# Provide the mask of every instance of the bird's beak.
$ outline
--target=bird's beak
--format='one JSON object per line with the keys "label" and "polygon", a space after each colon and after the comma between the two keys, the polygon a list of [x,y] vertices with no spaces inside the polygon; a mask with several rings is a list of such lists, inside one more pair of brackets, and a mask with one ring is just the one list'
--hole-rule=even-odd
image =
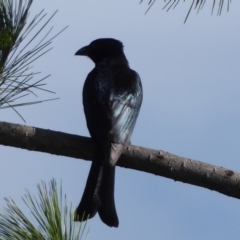
{"label": "bird's beak", "polygon": [[75,55],[88,56],[89,54],[89,47],[87,46],[84,47],[78,50],[75,54]]}

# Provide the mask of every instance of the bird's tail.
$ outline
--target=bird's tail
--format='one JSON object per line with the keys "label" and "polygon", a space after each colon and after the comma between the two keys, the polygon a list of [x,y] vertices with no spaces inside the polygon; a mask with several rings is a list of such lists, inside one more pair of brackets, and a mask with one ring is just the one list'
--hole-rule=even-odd
{"label": "bird's tail", "polygon": [[101,186],[99,194],[101,202],[101,203],[98,210],[99,215],[102,221],[106,224],[111,227],[118,227],[119,223],[119,222],[115,206],[114,193],[115,172],[115,165],[114,167],[107,165],[103,167],[102,171],[101,182]]}
{"label": "bird's tail", "polygon": [[84,192],[81,201],[76,210],[75,215],[75,221],[84,221],[93,217],[98,211],[100,217],[103,222],[109,226],[114,227],[118,227],[119,222],[116,211],[114,197],[114,185],[115,171],[115,167],[105,166],[101,165],[98,161],[93,161],[88,177]]}

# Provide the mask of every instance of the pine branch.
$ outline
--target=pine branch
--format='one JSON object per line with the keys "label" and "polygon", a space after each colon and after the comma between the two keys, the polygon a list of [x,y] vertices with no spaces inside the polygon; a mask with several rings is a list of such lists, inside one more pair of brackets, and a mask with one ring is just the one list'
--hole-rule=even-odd
{"label": "pine branch", "polygon": [[[229,11],[231,0],[221,0],[215,1],[217,0],[212,0],[212,10],[211,8],[212,15],[214,11],[217,7],[217,15],[220,16],[225,5],[224,3],[226,3],[226,10]],[[190,5],[189,10],[186,16],[184,23],[186,22],[190,14],[193,10],[196,10],[198,14],[200,10],[202,10],[206,2],[206,0],[192,0],[191,4]],[[164,0],[164,3],[166,3],[163,8],[164,9],[167,11],[168,11],[171,9],[175,9],[179,3],[182,1],[178,0]],[[149,6],[147,10],[146,9],[146,13],[149,11],[156,1],[157,0],[149,0],[148,4]],[[139,2],[141,3],[144,1],[142,0]],[[181,2],[185,2],[185,0],[184,0]]]}
{"label": "pine branch", "polygon": [[[116,165],[123,167],[141,171],[169,178],[178,181],[210,189],[229,196],[240,199],[240,173],[221,167],[212,165],[202,162],[182,157],[160,150],[154,150],[131,145],[124,152]],[[54,154],[91,161],[93,157],[94,147],[90,138],[54,131],[21,125],[3,122],[0,122],[0,144],[2,145],[20,148],[29,150]]]}
{"label": "pine branch", "polygon": [[71,205],[69,207],[66,200],[66,194],[63,200],[62,187],[61,185],[58,193],[57,182],[53,179],[50,183],[48,188],[45,182],[38,184],[38,197],[32,195],[28,190],[22,199],[29,210],[30,214],[30,218],[25,215],[16,204],[12,198],[5,198],[7,205],[0,213],[0,239],[4,240],[25,239],[23,240],[32,239],[36,240],[51,239],[74,240],[83,239],[83,233],[87,223],[73,223],[74,212]]}
{"label": "pine branch", "polygon": [[51,36],[53,27],[45,32],[47,26],[51,20],[55,15],[57,11],[51,15],[47,20],[46,18],[47,14],[42,10],[32,19],[28,21],[30,7],[32,6],[33,0],[0,0],[0,110],[4,108],[11,108],[24,120],[20,114],[16,109],[17,107],[32,104],[36,104],[44,101],[45,100],[30,101],[18,103],[18,100],[29,95],[37,96],[34,91],[42,91],[54,93],[44,88],[46,84],[42,82],[47,79],[50,75],[36,80],[36,76],[41,72],[32,72],[32,63],[48,52],[52,49],[50,46],[53,39],[61,33],[65,28],[56,34]]}

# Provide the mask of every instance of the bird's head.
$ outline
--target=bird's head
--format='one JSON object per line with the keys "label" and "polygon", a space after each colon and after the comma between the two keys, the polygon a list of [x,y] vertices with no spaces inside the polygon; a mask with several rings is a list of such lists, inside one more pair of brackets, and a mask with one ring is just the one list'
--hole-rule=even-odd
{"label": "bird's head", "polygon": [[101,38],[103,39],[98,39],[91,42],[89,45],[82,48],[78,50],[75,54],[76,55],[87,56],[96,64],[100,63],[107,59],[111,59],[121,57],[125,57],[123,51],[123,43],[115,39],[109,38]]}

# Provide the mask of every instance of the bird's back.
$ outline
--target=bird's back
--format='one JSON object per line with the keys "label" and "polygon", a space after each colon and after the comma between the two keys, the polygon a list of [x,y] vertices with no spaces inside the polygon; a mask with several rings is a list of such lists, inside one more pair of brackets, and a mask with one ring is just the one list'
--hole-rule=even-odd
{"label": "bird's back", "polygon": [[90,72],[85,82],[83,90],[83,103],[88,127],[90,134],[96,145],[98,145],[100,149],[104,149],[104,146],[109,146],[108,152],[111,147],[111,143],[120,144],[119,147],[123,148],[125,146],[129,144],[130,139],[139,111],[142,101],[142,87],[139,75],[134,71],[129,68],[127,64],[117,65],[111,66],[102,64],[104,65],[97,66]]}

